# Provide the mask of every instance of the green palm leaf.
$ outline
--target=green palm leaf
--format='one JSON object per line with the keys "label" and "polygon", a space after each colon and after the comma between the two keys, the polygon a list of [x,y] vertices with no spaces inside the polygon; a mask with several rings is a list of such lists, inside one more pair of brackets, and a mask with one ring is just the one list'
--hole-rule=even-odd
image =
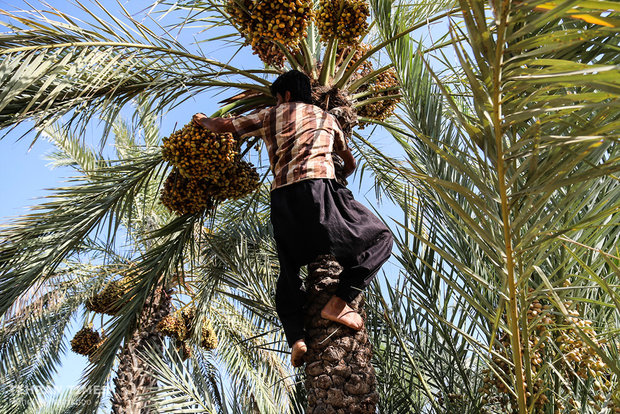
{"label": "green palm leaf", "polygon": [[[159,111],[178,102],[183,96],[212,87],[224,87],[243,88],[268,93],[268,82],[257,75],[191,52],[168,34],[162,36],[132,18],[126,12],[122,19],[109,15],[103,6],[88,7],[78,2],[80,9],[89,15],[90,20],[83,22],[57,10],[53,15],[20,15],[2,11],[3,15],[16,23],[3,23],[10,31],[0,36],[2,103],[0,107],[0,128],[12,125],[32,117],[36,118],[36,128],[43,129],[65,115],[70,115],[66,125],[83,126],[94,115],[99,113],[106,122],[104,137],[122,107],[135,98],[146,94],[157,104],[154,110]],[[251,82],[224,80],[228,77],[237,75]]]}
{"label": "green palm leaf", "polygon": [[[425,229],[410,232],[413,238],[443,259],[443,266],[424,259],[417,247],[410,259],[402,247],[403,266],[422,259],[465,306],[474,306],[473,318],[464,326],[476,326],[483,343],[494,344],[497,327],[512,335],[512,368],[525,373],[526,382],[521,389],[518,373],[509,380],[521,413],[526,411],[525,392],[533,393],[532,383],[536,374],[529,361],[530,349],[525,338],[542,320],[527,321],[526,309],[536,298],[550,298],[559,311],[568,298],[579,305],[581,318],[592,320],[600,339],[610,336],[605,326],[617,327],[616,294],[610,282],[618,277],[609,265],[618,241],[617,225],[619,204],[617,178],[618,164],[617,129],[618,112],[616,27],[595,25],[586,29],[585,21],[594,21],[601,11],[588,2],[566,2],[548,12],[535,10],[541,3],[494,4],[495,10],[487,10],[481,2],[460,2],[467,31],[467,47],[454,43],[461,66],[445,79],[434,73],[430,58],[405,37],[390,54],[403,84],[403,113],[400,126],[385,124],[406,152],[408,161],[395,160],[368,146],[362,151],[380,186],[407,211],[401,202],[405,188],[397,182],[411,185],[433,214],[428,223],[440,221],[444,230],[432,225],[437,237],[431,240]],[[466,331],[424,302],[430,295],[422,289],[408,298],[424,308],[438,326],[450,326],[467,339]],[[601,348],[576,327],[580,337],[616,374],[615,345]],[[552,393],[554,382],[566,384],[574,380],[556,370],[557,377],[545,376],[545,391],[557,401],[567,397]],[[594,396],[585,383],[572,391],[584,402]],[[562,288],[562,282],[577,275],[576,286],[567,291]],[[574,7],[593,18],[574,18]],[[390,28],[393,21],[385,17],[377,26]],[[462,273],[455,281],[443,268]],[[462,38],[459,26],[454,25],[453,38]],[[551,365],[545,365],[539,372],[549,372]],[[487,17],[494,13],[497,26]],[[472,91],[463,100],[461,91]],[[596,263],[595,271],[585,261]],[[523,348],[523,357],[513,350]],[[437,374],[427,373],[431,381]],[[440,90],[443,102],[437,99]],[[483,358],[493,368],[489,358]]]}

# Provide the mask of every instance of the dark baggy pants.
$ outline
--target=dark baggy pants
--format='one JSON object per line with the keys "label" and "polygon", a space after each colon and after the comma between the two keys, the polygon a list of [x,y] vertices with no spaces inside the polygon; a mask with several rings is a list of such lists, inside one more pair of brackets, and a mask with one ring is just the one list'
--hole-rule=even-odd
{"label": "dark baggy pants", "polygon": [[287,340],[291,347],[299,339],[304,338],[303,319],[303,308],[305,301],[305,294],[299,274],[300,267],[311,262],[323,254],[333,254],[344,269],[340,277],[340,282],[336,295],[349,303],[364,289],[369,285],[382,265],[390,257],[393,240],[391,233],[385,224],[360,203],[355,201],[350,190],[331,179],[308,179],[276,189],[271,192],[271,217],[280,265],[280,271],[276,291],[276,309],[282,323]]}

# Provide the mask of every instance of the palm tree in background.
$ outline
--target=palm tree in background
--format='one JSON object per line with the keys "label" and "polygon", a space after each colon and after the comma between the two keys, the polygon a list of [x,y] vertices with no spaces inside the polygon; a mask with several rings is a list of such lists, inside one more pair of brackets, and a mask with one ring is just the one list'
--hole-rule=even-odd
{"label": "palm tree in background", "polygon": [[[160,379],[157,389],[164,397],[154,396],[150,404],[166,409],[165,403],[171,396],[191,390],[196,393],[182,401],[205,412],[257,406],[261,411],[277,412],[279,406],[296,406],[290,369],[280,356],[283,350],[270,293],[273,282],[273,267],[277,262],[264,220],[253,223],[253,234],[240,230],[242,211],[260,208],[253,217],[265,216],[265,207],[256,200],[222,209],[223,221],[213,218],[226,229],[220,232],[198,236],[191,246],[180,253],[181,261],[166,283],[159,281],[155,294],[147,292],[133,327],[128,328],[127,338],[108,344],[108,331],[114,319],[100,317],[80,307],[112,280],[129,279],[126,295],[121,301],[135,302],[137,294],[135,274],[141,255],[157,246],[157,239],[152,237],[152,230],[175,219],[158,201],[160,181],[165,170],[154,172],[154,178],[135,194],[130,210],[119,215],[119,232],[127,233],[117,247],[109,246],[94,233],[88,235],[79,247],[79,255],[60,264],[52,277],[10,308],[4,321],[2,333],[3,378],[2,395],[3,411],[21,411],[42,409],[39,391],[52,386],[60,360],[58,355],[66,350],[70,337],[66,337],[73,317],[95,324],[98,330],[104,329],[105,345],[111,347],[112,359],[108,367],[103,368],[99,353],[94,355],[82,379],[84,394],[61,395],[64,406],[69,404],[73,413],[86,403],[90,412],[107,407],[107,385],[114,385],[114,397],[111,407],[114,412],[142,412],[147,409],[140,394],[150,392],[163,367],[150,360],[165,361],[168,377]],[[43,133],[59,149],[50,156],[53,166],[70,165],[80,174],[72,180],[82,184],[71,188],[74,197],[96,188],[101,182],[118,183],[118,162],[107,160],[83,145],[81,140],[53,126]],[[162,352],[163,335],[156,328],[157,323],[169,312],[170,300],[167,295],[153,299],[162,286],[172,290],[172,304],[178,309],[193,305],[203,317],[198,319],[194,332],[201,332],[202,326],[208,319],[216,332],[219,344],[217,350],[205,351],[199,346],[201,339],[199,333],[187,341],[192,356],[185,362],[171,340]],[[119,119],[112,127],[117,158],[126,161],[143,157],[146,150],[159,148],[160,139],[154,115],[143,114],[141,124],[134,125]],[[192,389],[185,386],[188,378],[199,382],[199,386]],[[238,400],[230,403],[228,394],[240,396]],[[186,377],[174,375],[184,369]],[[61,199],[58,205],[65,205],[66,199]],[[224,377],[234,385],[227,386]],[[145,363],[146,354],[152,358]]]}
{"label": "palm tree in background", "polygon": [[[612,412],[618,405],[618,315],[619,311],[618,196],[618,5],[604,1],[538,2],[450,2],[428,5],[372,0],[371,56],[382,49],[389,62],[358,79],[352,76],[365,60],[350,68],[353,53],[341,53],[333,40],[321,48],[312,29],[299,55],[278,46],[291,67],[314,71],[320,84],[357,93],[353,106],[365,96],[359,88],[393,66],[399,79],[400,110],[392,120],[370,120],[390,132],[404,155],[390,154],[376,146],[371,135],[354,130],[352,140],[365,172],[374,177],[376,190],[401,208],[405,218],[395,224],[400,239],[394,255],[401,273],[399,281],[375,289],[369,297],[369,329],[374,347],[382,412]],[[68,19],[63,24],[23,17],[11,34],[2,37],[3,87],[0,122],[5,127],[33,118],[41,128],[65,115],[66,124],[80,130],[94,114],[112,121],[126,102],[144,93],[152,99],[142,114],[157,112],[203,89],[235,88],[244,93],[227,102],[218,114],[240,113],[270,102],[264,75],[276,75],[280,69],[242,70],[189,51],[173,39],[125,16],[123,22],[139,30],[110,29],[99,21],[81,29]],[[23,218],[3,232],[0,285],[3,315],[17,302],[28,301],[29,290],[41,283],[56,283],[57,268],[82,247],[82,240],[105,219],[111,223],[105,239],[114,237],[116,225],[139,204],[148,212],[155,203],[137,199],[146,187],[162,181],[160,154],[146,150],[112,166],[106,174],[94,172],[89,184],[65,189],[38,213]],[[146,237],[158,241],[137,258],[135,294],[110,326],[107,343],[84,385],[102,384],[110,371],[117,350],[162,274],[172,276],[174,269],[184,268],[187,251],[200,251],[201,262],[217,254],[227,265],[218,267],[227,286],[245,293],[248,263],[258,263],[254,245],[235,251],[206,242],[213,251],[192,247],[202,236],[200,217],[184,216],[155,223]],[[269,245],[268,226],[255,221],[265,218],[265,190],[247,202],[255,214],[227,215],[232,205],[221,206],[223,229],[221,240],[256,240],[257,231]],[[160,383],[184,382],[179,392],[195,405],[204,377],[190,375],[170,358],[163,365],[152,355]],[[209,1],[171,4],[170,10],[191,10],[183,24],[202,22],[218,28],[231,27],[223,6]],[[449,19],[449,37],[429,47],[421,46],[410,34],[441,18]],[[263,321],[268,313],[256,296],[235,296],[244,307],[243,321],[251,315]],[[212,278],[197,291],[207,295]]]}

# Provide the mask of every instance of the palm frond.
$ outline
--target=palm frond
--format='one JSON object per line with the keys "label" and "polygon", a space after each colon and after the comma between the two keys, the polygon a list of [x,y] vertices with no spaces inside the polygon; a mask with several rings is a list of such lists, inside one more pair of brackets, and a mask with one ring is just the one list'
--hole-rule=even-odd
{"label": "palm frond", "polygon": [[76,390],[68,390],[68,391],[55,395],[43,401],[36,407],[24,412],[26,414],[70,414],[71,412],[75,412],[77,406],[76,402],[76,398],[78,394]]}
{"label": "palm frond", "polygon": [[86,174],[109,165],[104,159],[94,151],[84,146],[83,139],[77,137],[68,130],[62,127],[58,124],[53,124],[43,130],[42,134],[59,149],[46,157],[50,162],[49,167],[54,168],[68,166],[75,168],[78,172]]}
{"label": "palm frond", "polygon": [[[542,319],[528,320],[527,309],[536,300],[551,300],[560,314],[568,315],[563,303],[579,303],[580,317],[591,320],[600,339],[617,329],[616,295],[612,286],[618,275],[608,263],[614,261],[618,214],[617,78],[608,75],[616,69],[618,50],[611,34],[617,29],[585,22],[568,15],[572,6],[595,18],[602,13],[587,2],[565,2],[550,11],[536,11],[537,2],[520,2],[507,9],[505,4],[493,3],[494,9],[486,9],[482,2],[470,1],[460,3],[467,32],[464,37],[457,20],[452,27],[453,38],[465,39],[469,47],[453,42],[461,68],[455,68],[451,77],[437,76],[428,56],[405,37],[387,47],[403,85],[401,125],[384,124],[404,150],[407,161],[392,159],[357,136],[364,145],[359,147],[379,185],[398,203],[409,188],[414,188],[418,204],[422,199],[430,214],[421,230],[406,230],[419,246],[415,249],[401,248],[401,265],[408,270],[421,260],[441,280],[440,285],[453,291],[453,300],[460,307],[472,307],[473,318],[464,325],[476,328],[469,334],[433,308],[432,290],[416,289],[409,299],[425,310],[434,327],[451,327],[455,335],[470,342],[468,348],[475,352],[487,342],[491,351],[497,344],[496,331],[509,332],[513,349],[524,347],[524,357],[512,352],[510,369],[524,372],[528,383],[519,385],[519,374],[506,379],[524,413],[525,389],[532,395],[535,372],[545,375],[544,392],[555,401],[567,399],[556,390],[578,380],[556,370],[551,376],[551,360],[535,371],[530,362],[528,340]],[[557,329],[573,329],[607,365],[608,373],[617,373],[614,347],[601,347],[578,328],[569,326]],[[583,402],[594,396],[584,383],[569,391]],[[482,365],[497,371],[497,365],[484,355],[478,353]],[[433,261],[421,253],[429,249],[436,253]],[[390,21],[378,20],[378,27],[389,27]],[[443,223],[432,226],[436,238],[429,236],[430,223]],[[578,37],[587,27],[592,36]],[[404,211],[410,211],[407,202],[399,204]],[[404,213],[408,221],[416,214]],[[428,371],[431,381],[438,374]],[[570,279],[571,289],[562,287]],[[589,410],[584,402],[579,409]],[[547,46],[555,38],[554,48]]]}
{"label": "palm frond", "polygon": [[88,21],[82,21],[58,10],[46,12],[2,12],[5,18],[15,23],[2,22],[10,31],[0,36],[0,56],[3,75],[0,79],[3,92],[0,107],[0,127],[6,127],[33,118],[37,129],[42,130],[65,115],[70,117],[64,124],[82,128],[96,113],[104,120],[104,137],[108,134],[113,121],[125,105],[144,94],[157,103],[155,110],[160,113],[163,108],[176,104],[184,96],[212,87],[249,89],[269,94],[268,83],[260,76],[208,58],[198,52],[192,53],[167,33],[157,33],[125,13],[122,19],[111,16],[101,4],[89,7],[77,2],[81,10],[90,17]]}
{"label": "palm frond", "polygon": [[203,262],[194,269],[199,276],[195,279],[197,293],[196,304],[201,313],[208,315],[221,339],[215,354],[231,379],[246,397],[252,394],[252,402],[262,412],[274,413],[291,410],[298,404],[292,391],[292,373],[287,359],[288,351],[282,335],[273,304],[273,293],[277,276],[277,259],[267,213],[268,200],[266,188],[256,196],[223,206],[218,212],[211,232],[204,236],[204,247],[201,253]]}
{"label": "palm frond", "polygon": [[93,359],[94,363],[89,366],[81,381],[85,390],[79,397],[82,404],[81,411],[86,414],[96,409],[100,404],[101,395],[94,395],[88,392],[96,387],[102,387],[108,379],[113,368],[116,354],[121,349],[121,345],[130,338],[135,330],[138,317],[148,305],[147,300],[156,289],[171,285],[173,277],[177,270],[182,267],[186,247],[193,238],[198,219],[194,216],[186,215],[180,217],[163,227],[145,235],[143,242],[152,241],[149,249],[139,256],[125,274],[130,283],[121,300],[122,306],[117,317],[110,320],[104,327],[108,337],[99,348]]}
{"label": "palm frond", "polygon": [[[90,265],[71,263],[71,265],[57,271],[55,276],[43,283],[38,285],[35,292],[26,292],[2,318],[2,327],[0,331],[0,364],[1,394],[6,396],[2,399],[6,407],[12,407],[13,411],[24,412],[36,405],[41,397],[40,393],[53,385],[55,375],[60,367],[61,359],[66,351],[66,341],[65,334],[69,328],[72,320],[82,304],[102,283],[99,277],[93,277],[96,273]],[[102,277],[106,274],[100,271]]]}
{"label": "palm frond", "polygon": [[[196,378],[200,381],[207,379],[202,377],[194,377],[188,367],[183,362],[176,349],[172,348],[164,348],[163,356],[154,349],[147,350],[143,357],[152,367],[159,386],[148,396],[152,408],[156,409],[160,413],[221,413],[217,403],[211,400],[209,394],[205,392],[207,388],[205,383],[196,383]],[[221,391],[222,381],[219,377],[213,377]]]}
{"label": "palm frond", "polygon": [[120,162],[110,167],[91,173],[89,181],[85,183],[82,177],[74,179],[76,185],[58,189],[56,194],[49,196],[50,201],[34,208],[35,212],[16,220],[13,224],[2,231],[0,247],[0,290],[2,297],[0,304],[0,315],[4,313],[19,296],[35,284],[50,277],[61,262],[80,248],[83,240],[93,232],[105,231],[108,241],[113,240],[119,224],[119,218],[126,215],[130,216],[136,197],[159,171],[162,162],[160,152],[156,150],[130,162]]}

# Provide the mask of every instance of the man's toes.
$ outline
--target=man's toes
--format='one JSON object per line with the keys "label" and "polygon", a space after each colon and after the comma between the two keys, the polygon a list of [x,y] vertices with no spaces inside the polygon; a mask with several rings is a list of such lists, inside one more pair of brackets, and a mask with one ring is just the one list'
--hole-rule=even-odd
{"label": "man's toes", "polygon": [[351,326],[353,329],[358,330],[362,329],[363,325],[363,321],[360,319],[362,318],[358,319],[356,318],[353,322],[352,320]]}
{"label": "man's toes", "polygon": [[346,324],[350,327],[357,330],[361,329],[363,326],[363,320],[361,316],[355,311],[351,310],[348,314],[343,315],[343,321],[346,321]]}

